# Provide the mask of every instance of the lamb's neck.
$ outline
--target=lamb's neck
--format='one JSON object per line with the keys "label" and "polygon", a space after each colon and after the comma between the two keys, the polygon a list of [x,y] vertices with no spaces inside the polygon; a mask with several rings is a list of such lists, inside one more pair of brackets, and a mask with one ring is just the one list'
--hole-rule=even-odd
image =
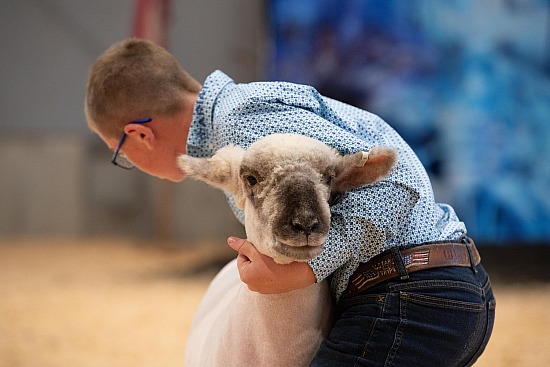
{"label": "lamb's neck", "polygon": [[[298,314],[303,315],[304,310],[306,310],[310,307],[315,307],[319,302],[319,298],[324,295],[324,291],[328,289],[328,285],[324,282],[313,284],[307,287],[280,294],[261,294],[256,292],[250,291],[247,287],[243,287],[244,291],[238,296],[248,300],[246,302],[252,302],[256,305],[253,307],[259,307],[263,310],[271,309],[274,311],[281,310],[284,312],[292,311],[296,310]],[[269,318],[272,314],[268,312],[263,315]]]}
{"label": "lamb's neck", "polygon": [[[245,285],[241,287],[230,315],[228,326],[225,331],[224,345],[226,350],[236,351],[229,356],[225,352],[224,361],[225,365],[230,366],[236,365],[243,366],[242,362],[246,360],[246,366],[256,366],[260,365],[279,366],[281,362],[280,356],[287,355],[284,359],[285,366],[306,366],[317,349],[320,342],[330,329],[331,321],[331,312],[330,295],[327,282],[323,281],[301,289],[282,294],[266,295],[250,291]],[[289,344],[298,354],[294,356],[288,356]]]}

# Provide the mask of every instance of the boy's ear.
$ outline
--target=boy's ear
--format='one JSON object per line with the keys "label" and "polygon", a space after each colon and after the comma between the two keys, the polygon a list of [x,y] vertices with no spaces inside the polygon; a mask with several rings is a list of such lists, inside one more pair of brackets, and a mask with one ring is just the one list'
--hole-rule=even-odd
{"label": "boy's ear", "polygon": [[340,157],[332,187],[332,190],[336,192],[343,192],[368,184],[374,183],[381,180],[390,174],[398,159],[396,150],[388,147],[376,147],[367,152],[360,152],[350,155]]}
{"label": "boy's ear", "polygon": [[244,194],[239,175],[240,166],[245,152],[243,148],[233,145],[229,145],[217,151],[215,155],[210,158],[195,158],[188,155],[180,155],[177,159],[177,163],[180,168],[188,177],[205,182],[213,187],[221,189],[234,196],[236,204],[241,208],[244,208]]}
{"label": "boy's ear", "polygon": [[141,124],[128,124],[124,126],[124,131],[129,138],[131,136],[137,138],[139,142],[145,145],[149,151],[153,149],[156,137],[153,130],[149,126]]}

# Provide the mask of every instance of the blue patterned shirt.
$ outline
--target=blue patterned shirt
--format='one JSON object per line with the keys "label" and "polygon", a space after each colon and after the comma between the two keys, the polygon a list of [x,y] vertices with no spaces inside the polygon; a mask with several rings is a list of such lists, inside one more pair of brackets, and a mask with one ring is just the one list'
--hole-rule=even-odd
{"label": "blue patterned shirt", "polygon": [[[346,288],[349,279],[360,263],[366,262],[378,254],[393,247],[440,240],[459,240],[466,234],[466,228],[449,205],[435,203],[430,181],[423,166],[413,151],[391,127],[376,115],[321,95],[313,87],[283,82],[260,82],[245,84],[237,84],[221,71],[216,71],[207,78],[197,100],[187,143],[187,154],[198,157],[210,157],[219,149],[229,144],[238,145],[246,149],[254,142],[272,133],[297,133],[317,139],[336,149],[342,154],[351,154],[361,150],[368,150],[376,146],[387,146],[395,148],[399,155],[398,164],[390,176],[378,183],[355,189],[343,195],[342,200],[331,207],[331,225],[323,253],[309,262],[318,282],[332,274],[331,289],[337,301]],[[232,197],[227,198],[236,216],[242,223],[244,214],[235,207]]]}

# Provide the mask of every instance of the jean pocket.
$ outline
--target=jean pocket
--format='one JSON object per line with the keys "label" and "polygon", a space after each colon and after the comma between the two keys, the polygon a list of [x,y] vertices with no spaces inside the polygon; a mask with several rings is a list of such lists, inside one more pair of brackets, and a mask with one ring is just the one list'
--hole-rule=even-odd
{"label": "jean pocket", "polygon": [[427,286],[426,282],[419,282],[420,287],[413,287],[399,292],[400,301],[399,306],[399,312],[401,321],[399,346],[393,351],[399,354],[414,353],[414,349],[407,351],[412,344],[420,348],[438,344],[438,353],[426,353],[418,360],[431,361],[425,365],[463,366],[479,349],[485,336],[487,317],[487,308],[481,288],[467,283],[451,281],[432,281],[431,286]]}
{"label": "jean pocket", "polygon": [[468,311],[475,311],[479,312],[483,311],[484,306],[482,303],[470,302],[459,300],[447,298],[434,297],[421,294],[402,292],[401,295],[401,299],[407,302],[411,302],[429,307],[444,309],[452,309]]}
{"label": "jean pocket", "polygon": [[458,309],[468,311],[481,311],[485,308],[483,299],[485,292],[482,288],[474,284],[461,281],[447,280],[424,280],[422,281],[410,282],[394,286],[392,290],[399,292],[400,296],[404,301],[411,302],[429,307],[448,309]]}

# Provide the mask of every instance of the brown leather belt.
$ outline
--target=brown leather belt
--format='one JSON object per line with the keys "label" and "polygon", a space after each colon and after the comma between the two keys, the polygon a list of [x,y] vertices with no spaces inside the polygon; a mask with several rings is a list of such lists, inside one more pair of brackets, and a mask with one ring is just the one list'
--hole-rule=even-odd
{"label": "brown leather belt", "polygon": [[[481,258],[474,243],[470,238],[466,238],[465,242],[460,242],[430,243],[417,246],[396,251],[394,253],[386,252],[375,257],[366,263],[362,263],[350,278],[347,289],[343,293],[342,297],[347,298],[355,296],[380,283],[400,276],[404,279],[408,278],[408,273],[434,268],[451,266],[466,267],[475,267],[480,263]],[[398,259],[396,265],[395,254],[400,254],[402,261],[400,265]]]}

